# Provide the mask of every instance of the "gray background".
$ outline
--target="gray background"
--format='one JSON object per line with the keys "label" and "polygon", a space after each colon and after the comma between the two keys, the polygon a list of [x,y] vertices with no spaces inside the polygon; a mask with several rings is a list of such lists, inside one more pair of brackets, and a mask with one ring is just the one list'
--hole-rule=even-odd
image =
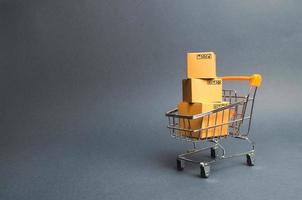
{"label": "gray background", "polygon": [[[34,1],[0,0],[0,7],[0,181],[0,199],[164,199],[297,199],[302,195],[301,172],[302,157],[301,150],[301,94],[302,6],[300,1],[250,1],[210,1],[156,0],[152,1],[130,0],[113,1],[97,0],[54,0]],[[257,144],[257,165],[251,168],[246,166],[244,157],[218,163],[212,167],[211,177],[205,180],[198,177],[199,167],[189,166],[183,173],[175,170],[175,156],[190,146],[169,137],[164,112],[174,107],[181,98],[181,79],[185,78],[185,55],[186,51],[216,51],[218,60],[217,75],[230,75],[260,73],[265,77],[256,104],[252,134]]]}

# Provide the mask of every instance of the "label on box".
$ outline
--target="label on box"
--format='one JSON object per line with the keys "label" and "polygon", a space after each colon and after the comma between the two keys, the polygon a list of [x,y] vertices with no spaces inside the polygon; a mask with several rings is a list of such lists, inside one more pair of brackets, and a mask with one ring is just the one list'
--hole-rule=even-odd
{"label": "label on box", "polygon": [[220,79],[216,80],[218,79],[212,79],[214,80],[209,80],[208,83],[210,85],[221,85],[222,84],[222,80]]}
{"label": "label on box", "polygon": [[198,54],[196,55],[196,59],[199,59],[197,60],[202,59],[211,59],[212,57],[213,56],[209,53],[205,53],[207,54]]}
{"label": "label on box", "polygon": [[219,104],[215,104],[213,107],[215,109],[225,106],[229,105],[227,104],[229,103],[223,103]]}

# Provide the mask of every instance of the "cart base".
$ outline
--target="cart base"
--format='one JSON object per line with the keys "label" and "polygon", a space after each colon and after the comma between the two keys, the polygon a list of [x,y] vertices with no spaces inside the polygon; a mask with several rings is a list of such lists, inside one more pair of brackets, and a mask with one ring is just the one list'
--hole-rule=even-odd
{"label": "cart base", "polygon": [[[208,147],[197,149],[196,148],[195,143],[194,145],[194,149],[186,152],[177,156],[177,170],[182,171],[184,170],[185,166],[185,162],[189,162],[194,164],[198,164],[200,167],[200,176],[203,178],[208,178],[210,174],[210,165],[220,160],[225,159],[234,158],[232,157],[246,156],[246,161],[248,166],[254,166],[255,164],[255,153],[254,144],[251,140],[246,137],[241,137],[238,139],[243,139],[248,141],[251,145],[251,150],[235,154],[232,154],[226,157],[225,150],[222,145],[217,141],[219,140],[210,140],[215,144]],[[192,159],[192,156],[208,150],[210,150],[211,159],[206,161],[204,160],[200,160]]]}

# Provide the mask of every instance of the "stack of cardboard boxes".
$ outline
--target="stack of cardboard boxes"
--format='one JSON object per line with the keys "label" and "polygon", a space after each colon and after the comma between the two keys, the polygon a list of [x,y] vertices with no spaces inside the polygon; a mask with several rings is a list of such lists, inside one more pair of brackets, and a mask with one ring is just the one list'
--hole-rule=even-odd
{"label": "stack of cardboard boxes", "polygon": [[[230,103],[222,101],[222,80],[216,77],[216,56],[214,52],[201,52],[195,53],[187,53],[187,79],[182,80],[183,101],[178,104],[178,111],[180,115],[193,115],[207,112],[220,107],[228,105]],[[224,113],[220,112],[212,114],[208,117],[204,117],[204,119],[187,120],[181,119],[179,121],[180,128],[197,130],[198,129],[205,128],[219,124],[228,122],[229,118],[229,110],[225,110]],[[228,125],[224,125],[214,128],[208,128],[210,129],[194,133],[187,131],[182,131],[181,134],[187,136],[193,137],[208,138],[228,135]]]}

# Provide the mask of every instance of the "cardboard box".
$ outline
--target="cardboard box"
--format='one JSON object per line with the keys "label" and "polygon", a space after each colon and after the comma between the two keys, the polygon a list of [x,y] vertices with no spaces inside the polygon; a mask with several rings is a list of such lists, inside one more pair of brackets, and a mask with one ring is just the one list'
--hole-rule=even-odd
{"label": "cardboard box", "polygon": [[[179,127],[181,128],[194,130],[202,128],[205,128],[216,125],[229,122],[234,116],[234,112],[227,109],[203,118],[203,120],[201,119],[190,120],[186,119],[179,119]],[[208,112],[214,109],[224,106],[229,105],[229,102],[225,102],[203,103],[196,103],[180,102],[178,105],[178,113],[181,115],[193,115]],[[207,132],[207,130],[200,131],[195,133],[188,131],[181,131],[181,135],[189,137],[198,138],[202,138],[202,139],[215,137],[226,136],[228,135],[228,124],[218,126],[215,128],[209,128]]]}
{"label": "cardboard box", "polygon": [[216,78],[214,79],[184,79],[182,82],[183,97],[183,101],[192,103],[213,102],[217,102],[222,101],[222,79]]}
{"label": "cardboard box", "polygon": [[187,53],[187,77],[190,78],[215,78],[216,76],[216,56],[214,52],[191,52]]}

